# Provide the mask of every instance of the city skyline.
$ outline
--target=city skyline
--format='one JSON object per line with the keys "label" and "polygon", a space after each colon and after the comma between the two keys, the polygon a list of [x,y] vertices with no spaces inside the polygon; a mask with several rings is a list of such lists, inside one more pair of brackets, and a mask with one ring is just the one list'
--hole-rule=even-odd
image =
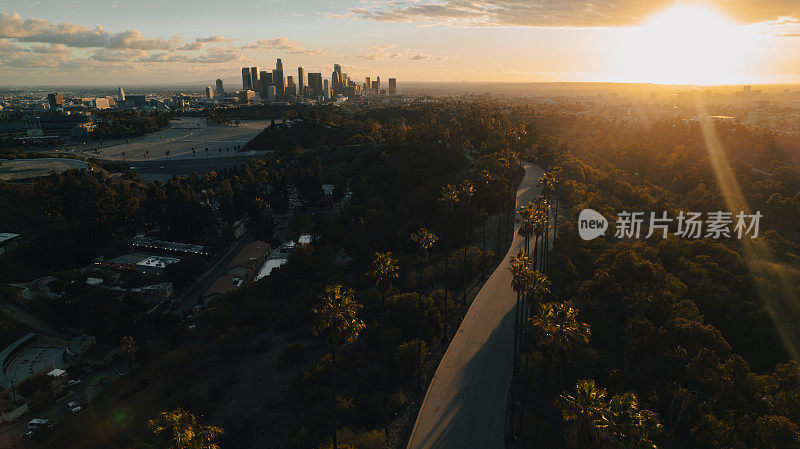
{"label": "city skyline", "polygon": [[[626,1],[610,1],[590,7],[582,3],[546,1],[534,7],[524,2],[499,3],[495,0],[484,0],[463,4],[456,2],[310,2],[246,1],[228,10],[213,4],[177,1],[167,5],[120,1],[113,5],[92,1],[71,5],[49,1],[31,2],[9,0],[0,11],[0,78],[5,86],[87,85],[196,83],[203,85],[244,66],[259,66],[283,56],[290,68],[303,67],[306,73],[329,73],[332,64],[346,65],[352,79],[362,79],[372,73],[390,73],[405,81],[454,82],[530,82],[575,81],[647,82],[669,84],[759,84],[800,82],[798,62],[788,56],[800,50],[800,5],[786,4],[767,7],[752,1],[649,2],[645,5]],[[222,79],[229,84],[235,77],[227,74]],[[264,12],[256,14],[242,14],[247,10]]]}

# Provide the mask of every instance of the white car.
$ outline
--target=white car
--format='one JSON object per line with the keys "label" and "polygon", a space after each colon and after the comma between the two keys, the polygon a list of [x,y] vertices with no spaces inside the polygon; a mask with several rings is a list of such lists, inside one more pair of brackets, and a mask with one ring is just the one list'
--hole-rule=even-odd
{"label": "white car", "polygon": [[79,379],[70,379],[72,380],[68,380],[64,385],[66,388],[70,388],[77,385],[81,384],[81,380]]}
{"label": "white car", "polygon": [[65,407],[69,412],[74,414],[79,412],[83,409],[82,408],[77,402],[73,401],[71,401],[65,405]]}

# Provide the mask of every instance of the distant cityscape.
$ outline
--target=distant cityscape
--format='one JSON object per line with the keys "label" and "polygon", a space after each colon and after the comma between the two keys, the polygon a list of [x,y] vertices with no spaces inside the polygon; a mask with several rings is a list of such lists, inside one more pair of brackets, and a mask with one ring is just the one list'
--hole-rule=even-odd
{"label": "distant cityscape", "polygon": [[261,70],[257,67],[242,67],[242,90],[226,94],[222,79],[217,79],[214,87],[208,86],[204,89],[206,97],[222,101],[234,99],[241,103],[250,103],[258,98],[262,101],[285,101],[296,102],[310,100],[322,101],[332,99],[336,101],[356,98],[362,96],[397,95],[397,78],[388,78],[388,89],[382,89],[380,75],[373,81],[368,75],[362,85],[343,73],[341,64],[335,64],[330,79],[324,78],[323,74],[310,72],[306,74],[304,67],[297,67],[297,77],[285,74],[282,60],[278,57],[274,70]]}

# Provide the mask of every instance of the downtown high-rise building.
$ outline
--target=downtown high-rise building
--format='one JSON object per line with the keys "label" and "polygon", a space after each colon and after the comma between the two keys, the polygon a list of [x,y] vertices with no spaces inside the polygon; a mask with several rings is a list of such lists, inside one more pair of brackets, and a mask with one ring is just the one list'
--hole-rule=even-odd
{"label": "downtown high-rise building", "polygon": [[332,73],[330,84],[331,91],[330,96],[335,97],[340,94],[341,88],[343,85],[343,78],[340,64],[334,64],[334,69]]}
{"label": "downtown high-rise building", "polygon": [[251,82],[252,90],[257,91],[261,90],[260,89],[258,75],[258,68],[256,67],[251,67],[250,70]]}
{"label": "downtown high-rise building", "polygon": [[206,86],[205,89],[205,97],[208,98],[213,98],[213,90],[211,86]]}
{"label": "downtown high-rise building", "polygon": [[118,87],[118,92],[117,99],[120,101],[125,101],[125,94],[124,90],[120,87]]}
{"label": "downtown high-rise building", "polygon": [[389,82],[388,93],[391,95],[395,95],[397,92],[396,82],[396,78],[389,78],[388,84]]}
{"label": "downtown high-rise building", "polygon": [[308,73],[308,86],[311,92],[311,97],[318,98],[323,96],[323,79],[321,73]]}
{"label": "downtown high-rise building", "polygon": [[279,98],[285,95],[285,82],[284,78],[283,65],[281,59],[277,59],[276,65],[276,69],[272,70],[273,76],[273,82],[275,86],[276,94]]}
{"label": "downtown high-rise building", "polygon": [[323,86],[323,97],[326,99],[330,98],[329,81],[328,79],[324,79]]}
{"label": "downtown high-rise building", "polygon": [[64,104],[63,97],[60,93],[51,93],[47,95],[49,105],[51,109],[55,109],[58,107],[63,107]]}
{"label": "downtown high-rise building", "polygon": [[285,95],[288,97],[295,95],[296,95],[296,87],[293,78],[293,76],[287,76],[286,78]]}
{"label": "downtown high-rise building", "polygon": [[242,67],[242,90],[251,90],[253,89],[251,73],[250,72],[250,68],[246,67]]}
{"label": "downtown high-rise building", "polygon": [[297,83],[298,89],[298,95],[302,95],[301,96],[305,94],[305,71],[303,67],[298,67],[297,71],[298,71]]}
{"label": "downtown high-rise building", "polygon": [[[262,98],[269,98],[269,92],[268,94],[269,87],[272,87],[274,91],[274,87],[273,74],[271,71],[260,71],[260,78],[261,88],[260,93]],[[273,98],[274,94],[273,92]]]}
{"label": "downtown high-rise building", "polygon": [[221,79],[216,79],[215,86],[215,97],[221,100],[224,96],[224,92],[223,83]]}

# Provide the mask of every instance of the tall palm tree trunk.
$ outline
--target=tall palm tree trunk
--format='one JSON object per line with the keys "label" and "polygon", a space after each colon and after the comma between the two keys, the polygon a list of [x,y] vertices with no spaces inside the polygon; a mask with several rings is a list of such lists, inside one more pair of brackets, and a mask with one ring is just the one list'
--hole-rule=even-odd
{"label": "tall palm tree trunk", "polygon": [[338,449],[337,434],[337,389],[336,376],[337,352],[334,347],[332,350],[332,378],[333,400],[333,412],[332,416],[333,434],[333,447]]}

